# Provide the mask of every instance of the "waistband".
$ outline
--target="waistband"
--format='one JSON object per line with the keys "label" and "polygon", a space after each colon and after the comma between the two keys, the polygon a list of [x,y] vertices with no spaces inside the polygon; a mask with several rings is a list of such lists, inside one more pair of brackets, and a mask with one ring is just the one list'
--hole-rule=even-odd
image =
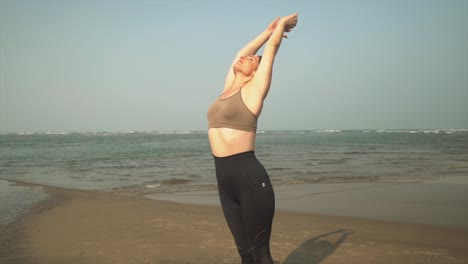
{"label": "waistband", "polygon": [[213,155],[215,161],[223,161],[227,160],[234,159],[251,156],[255,156],[255,152],[256,151],[252,150],[250,151],[249,151],[238,153],[231,155],[223,157],[218,157]]}

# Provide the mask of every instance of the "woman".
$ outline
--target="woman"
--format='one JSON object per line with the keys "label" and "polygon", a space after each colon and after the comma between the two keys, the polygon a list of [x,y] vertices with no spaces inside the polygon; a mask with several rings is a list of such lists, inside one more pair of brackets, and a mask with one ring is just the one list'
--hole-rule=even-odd
{"label": "woman", "polygon": [[[287,37],[284,32],[289,32],[297,25],[298,13],[291,15],[276,19],[268,26],[266,30],[239,51],[227,75],[223,92],[211,106],[208,111],[208,134],[211,148],[214,158],[220,199],[223,211],[229,227],[234,238],[243,264],[252,263],[273,263],[270,252],[269,243],[275,207],[274,192],[267,173],[254,154],[256,134],[257,120],[261,113],[264,101],[270,88],[274,58],[280,46],[283,37]],[[255,55],[259,48],[266,43],[262,57]]]}

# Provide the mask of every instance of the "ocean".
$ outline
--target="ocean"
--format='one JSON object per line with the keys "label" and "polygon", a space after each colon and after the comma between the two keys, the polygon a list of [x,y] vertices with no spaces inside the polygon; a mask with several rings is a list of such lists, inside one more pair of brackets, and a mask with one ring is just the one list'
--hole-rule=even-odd
{"label": "ocean", "polygon": [[[0,222],[0,226],[9,224],[29,210],[36,202],[47,198],[47,194],[38,186],[19,185],[14,182],[21,182],[74,189],[121,193],[126,195],[145,196],[159,193],[216,190],[216,183],[213,160],[205,131],[169,132],[131,132],[122,133],[100,132],[94,133],[0,133]],[[418,181],[449,176],[468,176],[468,129],[433,129],[429,130],[326,130],[288,131],[259,131],[257,135],[256,152],[258,158],[266,168],[274,186],[300,184],[304,186],[320,183],[347,183],[377,181],[387,182],[396,181]]]}

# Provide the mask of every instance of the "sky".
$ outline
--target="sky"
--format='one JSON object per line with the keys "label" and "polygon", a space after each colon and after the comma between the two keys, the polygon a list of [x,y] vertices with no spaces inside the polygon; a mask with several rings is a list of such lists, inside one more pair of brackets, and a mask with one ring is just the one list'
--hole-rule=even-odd
{"label": "sky", "polygon": [[226,74],[237,51],[263,31],[274,18],[298,12],[299,21],[297,26],[282,43],[274,64],[272,85],[259,120],[258,130],[368,129],[413,129],[468,128],[468,0],[321,0],[271,1],[161,0],[148,1],[88,0],[73,1],[61,0],[0,0],[0,133],[13,132],[162,131],[202,131],[207,129],[206,113],[209,106],[222,91]]}

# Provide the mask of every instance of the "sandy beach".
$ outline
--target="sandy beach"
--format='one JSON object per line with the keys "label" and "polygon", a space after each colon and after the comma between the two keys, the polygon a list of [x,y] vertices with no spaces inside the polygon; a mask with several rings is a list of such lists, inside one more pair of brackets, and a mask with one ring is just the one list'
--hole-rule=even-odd
{"label": "sandy beach", "polygon": [[[9,228],[5,233],[3,251],[0,263],[103,263],[155,263],[191,264],[212,263],[240,263],[233,240],[226,224],[220,207],[215,205],[198,205],[87,191],[76,191],[50,187],[44,187],[51,198],[35,207],[31,212]],[[274,219],[271,246],[272,254],[276,263],[292,264],[301,263],[345,264],[386,263],[468,263],[468,229],[429,225],[402,223],[370,219],[296,212],[278,209]]]}

